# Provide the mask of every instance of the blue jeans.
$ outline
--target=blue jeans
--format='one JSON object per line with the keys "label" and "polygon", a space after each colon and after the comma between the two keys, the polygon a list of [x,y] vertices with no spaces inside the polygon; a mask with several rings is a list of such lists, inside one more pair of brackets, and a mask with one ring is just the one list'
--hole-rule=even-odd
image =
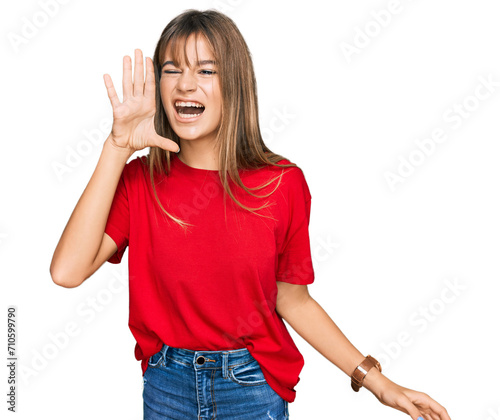
{"label": "blue jeans", "polygon": [[289,420],[288,403],[272,389],[266,381],[258,363],[246,348],[234,350],[208,351],[196,351],[172,347],[164,344],[161,350],[149,358],[148,365],[143,377],[143,400],[144,420],[207,420],[211,419],[224,420]]}

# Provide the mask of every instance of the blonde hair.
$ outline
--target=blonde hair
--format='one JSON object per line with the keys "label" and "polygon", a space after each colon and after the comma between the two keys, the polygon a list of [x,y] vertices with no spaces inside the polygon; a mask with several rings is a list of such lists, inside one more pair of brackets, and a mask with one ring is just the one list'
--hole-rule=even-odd
{"label": "blonde hair", "polygon": [[[180,62],[180,47],[183,42],[183,53],[187,64],[186,49],[187,38],[191,35],[204,37],[216,60],[222,99],[222,115],[216,138],[216,146],[219,156],[219,176],[225,192],[241,207],[253,213],[268,206],[268,203],[258,208],[247,207],[235,198],[229,186],[228,175],[233,182],[254,197],[264,198],[272,194],[277,187],[267,195],[259,196],[249,191],[264,188],[283,175],[283,168],[280,175],[257,187],[247,188],[243,183],[238,173],[238,169],[257,169],[269,165],[284,168],[297,166],[293,164],[276,164],[285,157],[272,152],[264,143],[259,126],[257,93],[255,76],[251,56],[245,40],[234,22],[227,16],[213,9],[203,11],[188,9],[170,21],[163,31],[157,44],[153,57],[156,85],[156,103],[155,130],[159,135],[170,139],[179,144],[179,138],[170,125],[161,101],[160,88],[161,67],[167,47],[171,48],[174,63],[177,67]],[[181,226],[185,227],[190,224],[167,212],[160,202],[155,187],[155,174],[168,176],[170,169],[171,152],[157,147],[151,147],[146,159],[156,201],[165,214]]]}

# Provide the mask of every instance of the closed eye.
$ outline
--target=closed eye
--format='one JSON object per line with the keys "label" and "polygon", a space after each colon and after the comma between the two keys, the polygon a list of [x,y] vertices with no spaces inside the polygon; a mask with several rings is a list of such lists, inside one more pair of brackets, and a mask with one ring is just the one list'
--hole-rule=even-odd
{"label": "closed eye", "polygon": [[[202,70],[199,72],[205,75],[211,75],[216,74],[216,72],[211,70]],[[172,74],[181,73],[178,71],[168,70],[164,70],[164,73],[167,74]]]}

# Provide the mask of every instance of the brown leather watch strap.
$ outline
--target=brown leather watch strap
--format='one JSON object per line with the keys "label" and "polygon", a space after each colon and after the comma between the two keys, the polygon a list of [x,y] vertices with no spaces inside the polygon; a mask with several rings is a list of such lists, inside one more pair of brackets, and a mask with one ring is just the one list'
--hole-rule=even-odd
{"label": "brown leather watch strap", "polygon": [[358,392],[362,385],[365,377],[367,373],[371,368],[376,367],[381,373],[382,369],[380,363],[376,359],[369,355],[368,354],[361,364],[356,367],[351,376],[351,383],[352,389],[356,392]]}

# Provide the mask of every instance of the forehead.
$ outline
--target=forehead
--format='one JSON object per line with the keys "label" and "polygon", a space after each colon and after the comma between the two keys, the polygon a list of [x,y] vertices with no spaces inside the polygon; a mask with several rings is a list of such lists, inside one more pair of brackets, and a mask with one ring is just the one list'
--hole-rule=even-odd
{"label": "forehead", "polygon": [[203,60],[215,60],[212,49],[204,35],[200,34],[190,34],[189,36],[175,37],[170,40],[166,47],[164,57],[164,61],[173,61],[176,66],[180,64],[188,64],[189,67],[194,63]]}

